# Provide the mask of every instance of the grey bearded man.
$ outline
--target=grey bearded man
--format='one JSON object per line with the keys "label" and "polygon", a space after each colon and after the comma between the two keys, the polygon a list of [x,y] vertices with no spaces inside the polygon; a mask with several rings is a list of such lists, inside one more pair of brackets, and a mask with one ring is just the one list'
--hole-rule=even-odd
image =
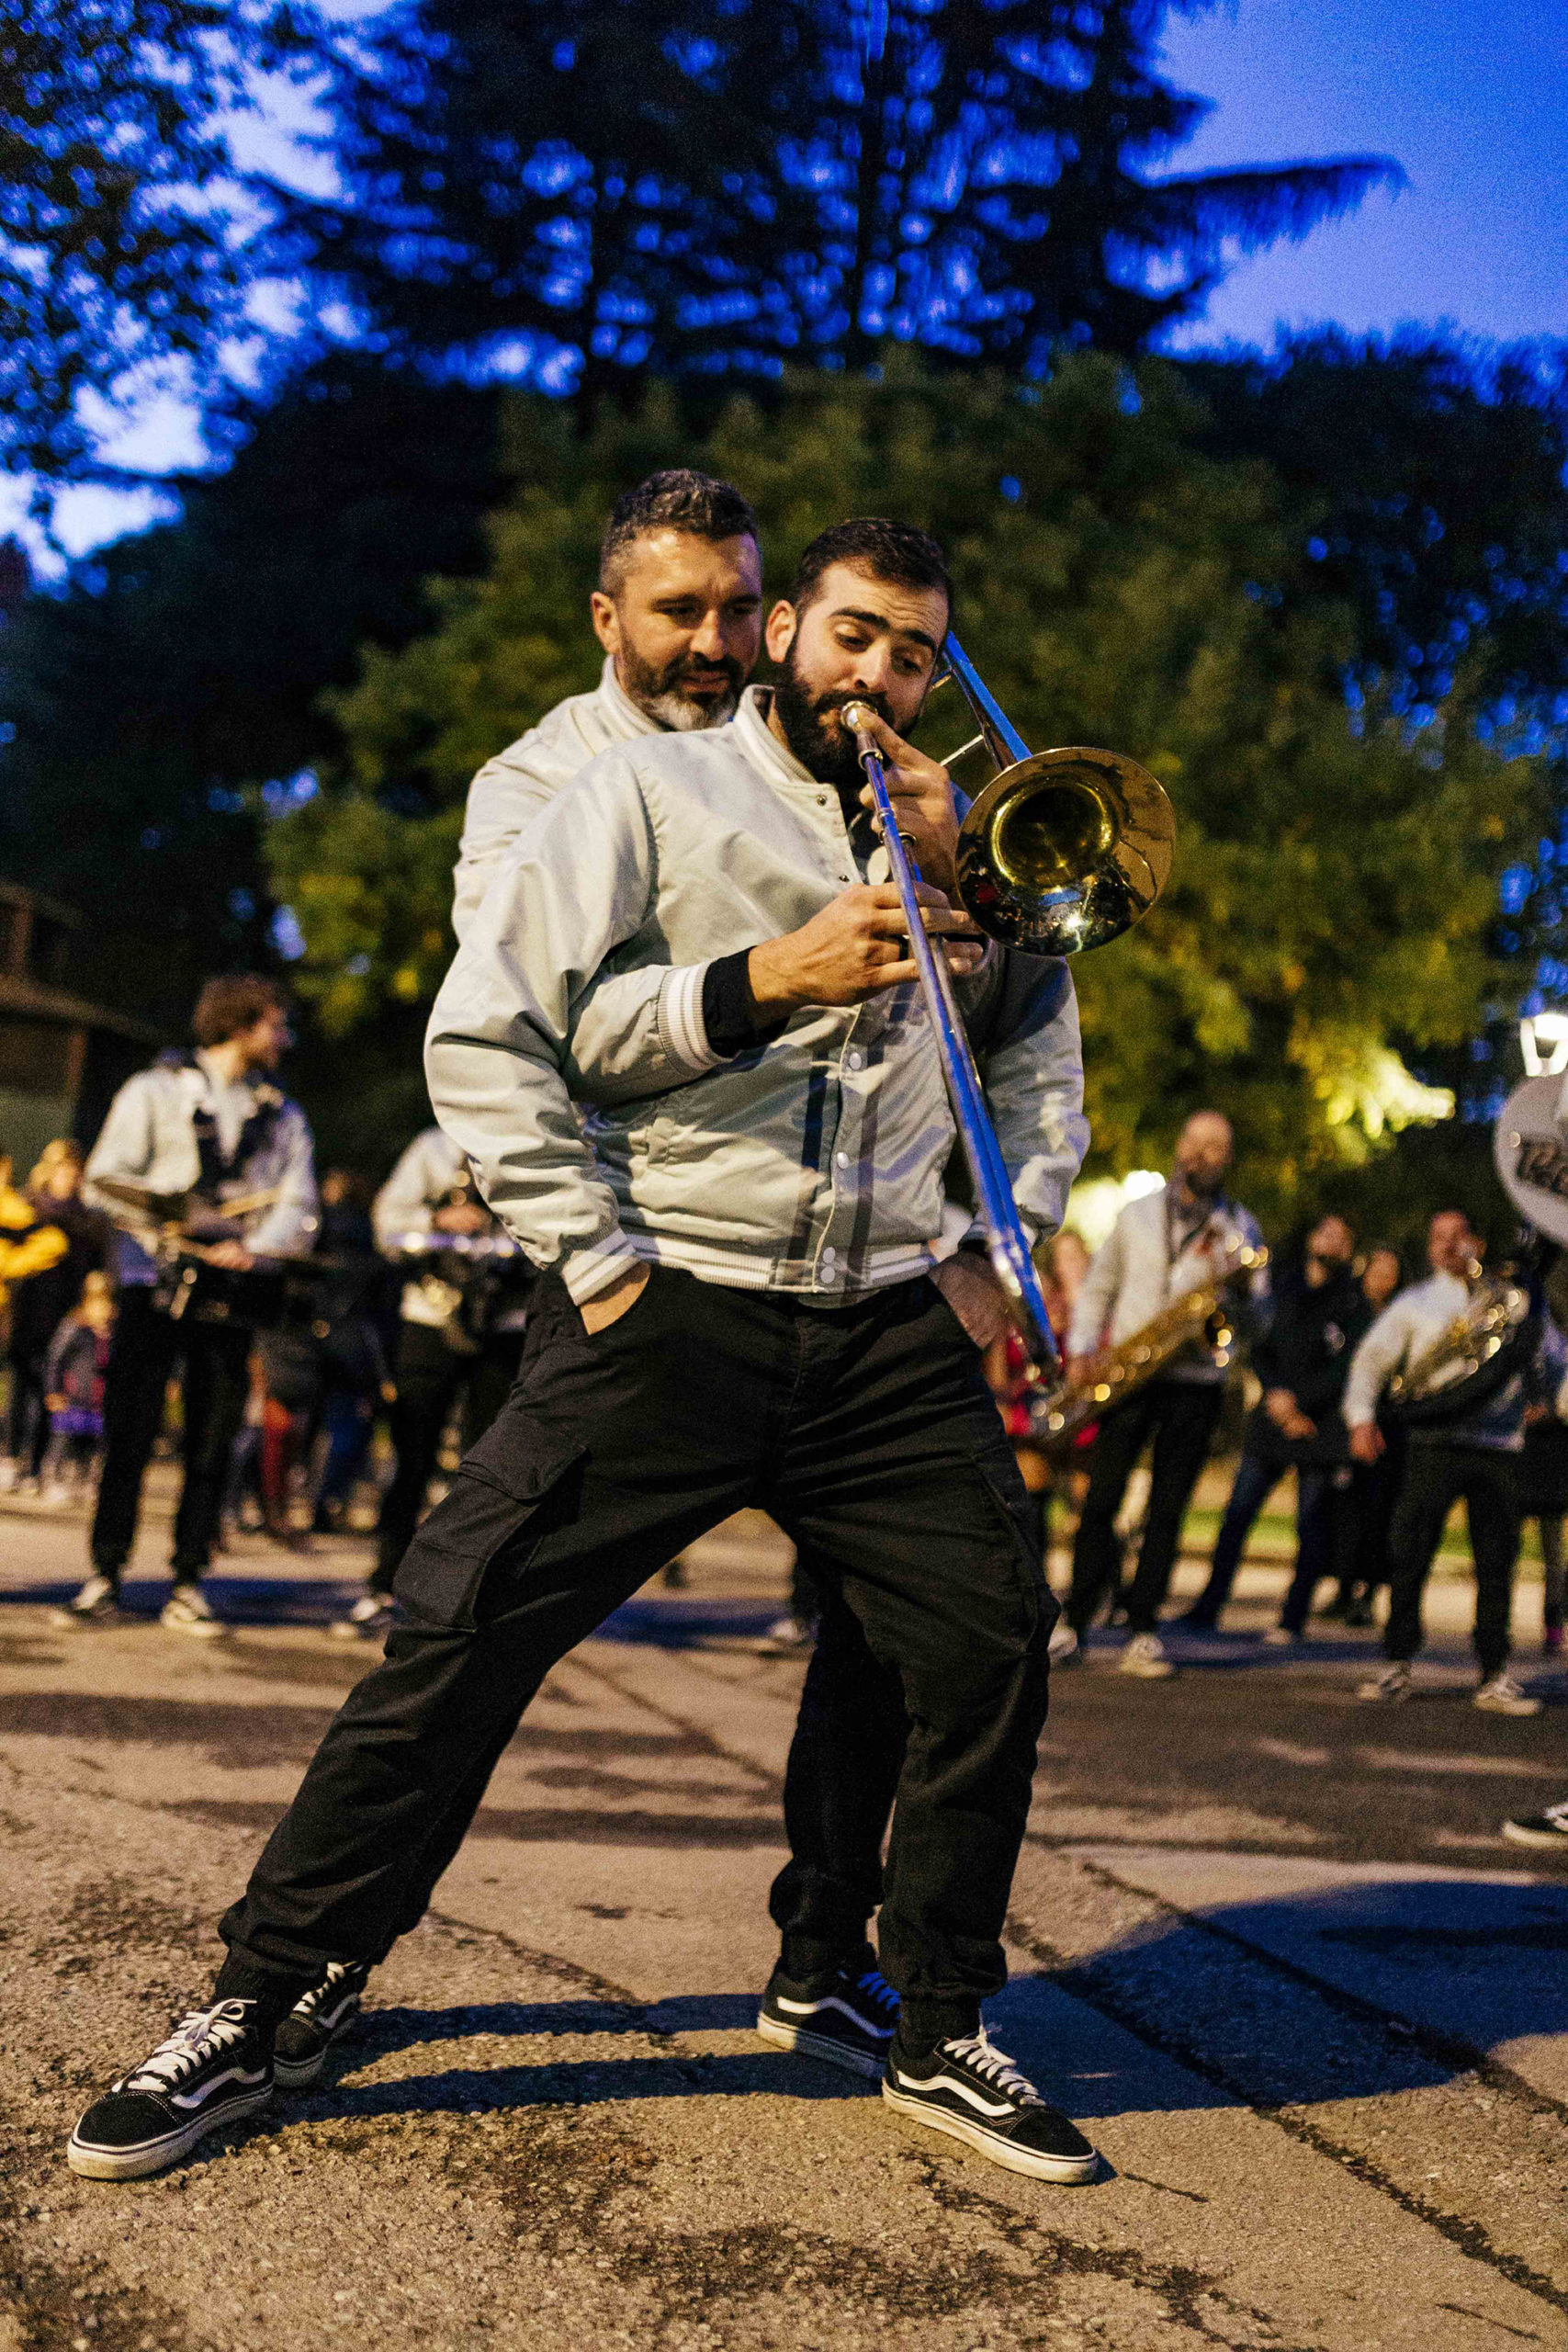
{"label": "grey bearded man", "polygon": [[[889,2018],[883,2094],[897,2109],[1039,2178],[1089,2178],[1096,2152],[985,2037],[979,2006],[1006,1978],[999,1935],[1028,1809],[1054,1623],[1021,1485],[980,1367],[1002,1312],[967,1218],[942,1193],[954,1131],[893,886],[865,879],[873,851],[844,704],[868,702],[899,792],[919,801],[936,771],[901,739],[919,717],[949,620],[950,589],[941,548],[908,526],[862,520],[822,535],[767,627],[780,686],[748,690],[729,727],[637,738],[598,756],[529,823],[471,921],[430,1023],[431,1098],[493,1208],[542,1269],[518,1388],[407,1552],[396,1587],[410,1617],[343,1708],[222,1931],[230,1949],[212,2001],[84,2115],[72,2142],[76,2169],[111,2178],[162,2168],[223,2119],[270,2095],[275,2028],[309,1988],[375,1962],[418,1917],[527,1701],[553,1665],[681,1546],[743,1504],[760,1505],[814,1555],[880,1669],[897,1676],[907,1723],[877,1929]],[[920,841],[925,919],[977,988],[993,1116],[1022,1214],[1041,1234],[1055,1227],[1086,1143],[1076,1003],[1065,967],[979,950],[947,900],[953,841],[950,820]],[[762,2030],[802,2049],[866,1964],[865,1924],[878,1890],[842,1883],[824,1845],[819,1726],[803,1708],[784,1807],[793,1855],[772,1892],[782,1957],[762,2001]],[[578,1113],[576,1009],[604,968],[641,979],[688,1067],[666,1091]]]}

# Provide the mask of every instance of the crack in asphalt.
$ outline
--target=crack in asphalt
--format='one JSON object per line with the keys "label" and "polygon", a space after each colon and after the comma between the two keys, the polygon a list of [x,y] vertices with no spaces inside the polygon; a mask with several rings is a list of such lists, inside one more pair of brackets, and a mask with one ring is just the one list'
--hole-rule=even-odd
{"label": "crack in asphalt", "polygon": [[[1568,2292],[1520,2257],[1496,2245],[1483,2226],[1442,2210],[1419,2193],[1404,2187],[1372,2159],[1342,2143],[1303,2112],[1252,2096],[1243,2069],[1226,2063],[1166,2022],[1155,2018],[1111,1977],[1110,1961],[1074,1962],[1020,1919],[1009,1918],[1008,1932],[1048,1973],[1052,1982],[1113,2021],[1148,2047],[1172,2058],[1303,2145],[1308,2146],[1431,2229],[1465,2255],[1559,2312],[1568,2312]],[[1151,1897],[1151,1901],[1193,1929],[1207,1930],[1211,1924]],[[1323,1986],[1307,1972],[1289,1967],[1280,1972],[1325,1996],[1336,1988]],[[1240,1943],[1249,1961],[1266,1962],[1272,1957],[1237,1939],[1221,1936],[1218,1940]],[[1371,2011],[1390,2033],[1400,2024],[1385,2012]],[[1142,1895],[1144,1891],[1102,1874],[1124,1893]],[[1540,2111],[1552,2112],[1557,2103],[1540,2098]],[[1408,2050],[1408,2037],[1399,2030],[1399,2047]]]}

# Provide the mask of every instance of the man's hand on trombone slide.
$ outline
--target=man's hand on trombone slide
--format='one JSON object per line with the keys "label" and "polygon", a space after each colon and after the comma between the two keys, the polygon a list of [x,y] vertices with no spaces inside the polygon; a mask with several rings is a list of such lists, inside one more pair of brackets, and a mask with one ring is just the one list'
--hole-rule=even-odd
{"label": "man's hand on trombone slide", "polygon": [[[955,888],[955,858],[959,827],[948,770],[897,736],[890,726],[865,704],[862,705],[867,730],[883,753],[885,776],[902,835],[907,836],[912,858],[923,877],[952,897]],[[869,782],[860,795],[862,805],[869,809],[875,806]]]}
{"label": "man's hand on trombone slide", "polygon": [[[789,1013],[807,1005],[853,1006],[889,988],[919,979],[918,967],[910,955],[896,884],[857,884],[840,893],[801,928],[750,950],[748,965],[748,983],[760,1013]],[[953,909],[942,890],[924,881],[916,886],[928,933],[943,940],[949,968],[957,978],[976,970],[985,953],[985,939],[966,915]]]}

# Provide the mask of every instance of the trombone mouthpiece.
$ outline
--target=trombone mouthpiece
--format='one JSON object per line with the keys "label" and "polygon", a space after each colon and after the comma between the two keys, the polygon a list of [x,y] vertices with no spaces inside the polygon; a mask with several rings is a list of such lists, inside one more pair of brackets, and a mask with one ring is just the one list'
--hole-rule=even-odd
{"label": "trombone mouthpiece", "polygon": [[843,718],[846,725],[858,736],[867,733],[870,719],[873,715],[868,706],[859,700],[852,700],[843,707]]}

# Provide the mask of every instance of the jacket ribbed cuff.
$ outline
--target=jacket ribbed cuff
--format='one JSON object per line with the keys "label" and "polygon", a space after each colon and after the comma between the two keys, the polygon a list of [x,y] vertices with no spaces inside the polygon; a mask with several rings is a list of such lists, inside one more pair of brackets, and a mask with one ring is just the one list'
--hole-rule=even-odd
{"label": "jacket ribbed cuff", "polygon": [[704,980],[709,966],[705,963],[672,968],[665,977],[660,989],[657,1017],[660,1042],[671,1060],[694,1077],[717,1067],[726,1057],[715,1051],[709,1040],[704,1018]]}

